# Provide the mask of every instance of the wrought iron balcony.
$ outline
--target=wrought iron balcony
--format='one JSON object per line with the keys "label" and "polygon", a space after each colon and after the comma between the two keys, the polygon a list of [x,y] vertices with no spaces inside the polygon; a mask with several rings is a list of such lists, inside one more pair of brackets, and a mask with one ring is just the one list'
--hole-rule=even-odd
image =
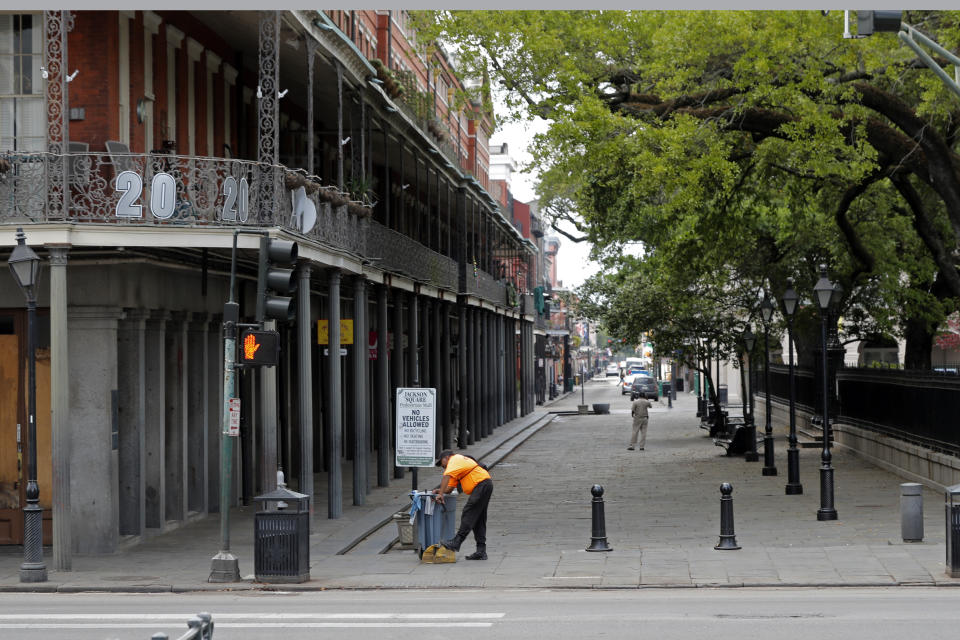
{"label": "wrought iron balcony", "polygon": [[461,293],[475,296],[501,306],[512,306],[508,300],[506,285],[498,281],[491,275],[471,264],[462,264],[461,269]]}
{"label": "wrought iron balcony", "polygon": [[326,245],[361,256],[365,255],[366,228],[370,210],[348,202],[344,195],[325,188],[281,166],[265,166],[246,160],[155,154],[84,152],[60,156],[47,153],[0,154],[0,222],[45,221],[105,222],[136,226],[280,226]]}
{"label": "wrought iron balcony", "polygon": [[457,291],[457,262],[426,247],[418,242],[375,221],[367,220],[367,256],[376,266],[389,272],[402,274],[419,281],[428,283],[452,291]]}

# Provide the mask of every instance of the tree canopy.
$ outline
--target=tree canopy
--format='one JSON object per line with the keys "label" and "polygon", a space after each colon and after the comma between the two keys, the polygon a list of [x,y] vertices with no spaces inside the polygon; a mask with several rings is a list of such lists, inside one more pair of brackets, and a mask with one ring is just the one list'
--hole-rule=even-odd
{"label": "tree canopy", "polygon": [[[960,165],[956,150],[960,126],[960,101],[891,33],[863,39],[843,39],[842,12],[782,11],[446,11],[419,14],[425,34],[451,45],[464,75],[488,75],[507,90],[508,117],[549,119],[549,131],[538,136],[531,151],[540,176],[540,208],[556,221],[572,220],[606,270],[583,288],[585,304],[604,319],[614,335],[636,339],[642,329],[660,330],[663,343],[669,325],[679,341],[696,326],[703,300],[744,304],[730,319],[755,313],[762,288],[779,297],[791,275],[801,296],[809,299],[822,262],[843,288],[843,332],[850,337],[890,334],[907,336],[908,357],[923,365],[936,327],[960,298]],[[960,45],[960,12],[904,12],[904,19],[949,49]],[[814,305],[806,305],[800,318],[815,319]],[[625,249],[640,246],[639,260]]]}

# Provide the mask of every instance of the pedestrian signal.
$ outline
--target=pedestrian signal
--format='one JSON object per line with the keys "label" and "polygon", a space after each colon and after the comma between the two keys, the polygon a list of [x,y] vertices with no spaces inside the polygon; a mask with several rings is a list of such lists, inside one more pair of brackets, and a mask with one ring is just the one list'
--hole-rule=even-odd
{"label": "pedestrian signal", "polygon": [[274,366],[278,363],[279,343],[279,332],[266,330],[247,330],[242,332],[239,347],[240,355],[239,364],[249,366]]}

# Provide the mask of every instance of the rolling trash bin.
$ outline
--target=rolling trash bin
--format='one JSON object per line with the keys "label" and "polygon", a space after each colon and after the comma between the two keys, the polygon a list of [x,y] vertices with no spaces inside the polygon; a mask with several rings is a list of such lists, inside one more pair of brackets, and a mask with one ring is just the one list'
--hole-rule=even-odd
{"label": "rolling trash bin", "polygon": [[418,555],[422,555],[423,551],[432,545],[453,538],[456,532],[456,511],[457,493],[445,494],[445,503],[441,504],[436,501],[433,493],[417,491],[410,491],[411,501],[410,515],[415,518],[414,528],[417,538],[416,544]]}
{"label": "rolling trash bin", "polygon": [[254,568],[255,578],[258,582],[279,583],[299,583],[309,580],[309,521],[308,496],[281,487],[273,491],[253,498],[262,504],[277,503],[275,510],[257,511],[254,518]]}

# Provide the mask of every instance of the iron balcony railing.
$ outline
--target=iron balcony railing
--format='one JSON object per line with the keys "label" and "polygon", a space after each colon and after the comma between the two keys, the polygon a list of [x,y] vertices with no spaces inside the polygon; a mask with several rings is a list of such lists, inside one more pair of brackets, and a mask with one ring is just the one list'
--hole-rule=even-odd
{"label": "iron balcony railing", "polygon": [[58,155],[42,152],[0,154],[0,223],[60,221],[106,223],[136,227],[154,226],[281,227],[312,241],[372,261],[381,268],[453,291],[471,294],[501,306],[511,306],[505,285],[484,271],[463,264],[465,289],[458,288],[458,262],[370,219],[370,208],[347,200],[346,196],[307,177],[301,172],[246,160],[157,154],[81,152]]}
{"label": "iron balcony railing", "polygon": [[196,226],[279,226],[299,233],[309,239],[360,256],[364,255],[369,208],[348,202],[346,196],[281,166],[265,166],[246,160],[155,154],[84,152],[60,156],[47,153],[0,154],[0,222],[42,222],[64,220],[83,222],[103,222],[139,226],[191,225]]}
{"label": "iron balcony railing", "polygon": [[405,275],[414,279],[453,291],[457,291],[457,262],[426,247],[418,242],[375,221],[367,220],[366,250],[368,259],[383,270]]}

